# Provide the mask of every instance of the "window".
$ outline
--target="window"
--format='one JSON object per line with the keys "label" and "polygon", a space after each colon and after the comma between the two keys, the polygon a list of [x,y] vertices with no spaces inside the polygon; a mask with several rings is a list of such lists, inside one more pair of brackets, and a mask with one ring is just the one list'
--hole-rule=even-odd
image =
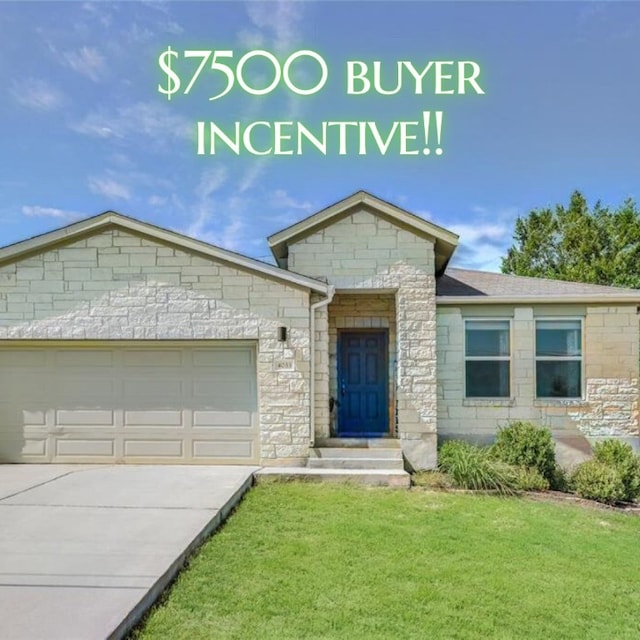
{"label": "window", "polygon": [[508,398],[510,394],[510,320],[466,320],[465,325],[465,370],[466,398]]}
{"label": "window", "polygon": [[581,320],[536,320],[536,395],[540,398],[579,398],[582,394],[582,339]]}

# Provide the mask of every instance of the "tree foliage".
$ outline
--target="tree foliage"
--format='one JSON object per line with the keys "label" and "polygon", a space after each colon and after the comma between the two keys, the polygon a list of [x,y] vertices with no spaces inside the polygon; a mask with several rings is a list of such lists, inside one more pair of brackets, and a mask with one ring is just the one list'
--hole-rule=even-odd
{"label": "tree foliage", "polygon": [[502,260],[502,272],[515,275],[539,277],[606,285],[640,288],[640,212],[632,199],[628,199],[616,209],[605,207],[598,201],[591,209],[581,193],[576,190],[572,195],[568,206],[557,205],[554,209],[548,208],[531,211],[528,216],[516,219],[513,245]]}

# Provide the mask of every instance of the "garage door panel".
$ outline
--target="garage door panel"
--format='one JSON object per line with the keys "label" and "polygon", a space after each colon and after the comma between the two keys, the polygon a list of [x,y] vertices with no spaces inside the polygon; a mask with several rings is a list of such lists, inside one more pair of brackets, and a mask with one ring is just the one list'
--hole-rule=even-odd
{"label": "garage door panel", "polygon": [[[6,427],[11,424],[14,428],[34,426],[38,427],[46,425],[46,408],[40,408],[30,407],[22,408],[13,404],[6,403],[0,403],[0,427]],[[4,392],[0,390],[0,394]]]}
{"label": "garage door panel", "polygon": [[143,349],[138,350],[127,350],[123,352],[123,366],[130,368],[150,367],[154,369],[157,367],[183,367],[184,353],[179,350],[161,350],[155,349],[151,351]]}
{"label": "garage door panel", "polygon": [[250,344],[227,346],[176,345],[110,346],[89,348],[51,345],[47,348],[0,349],[0,461],[22,462],[145,461],[166,460],[171,463],[257,462],[258,432],[255,350]]}
{"label": "garage door panel", "polygon": [[85,427],[89,428],[97,426],[107,426],[112,427],[116,424],[114,410],[86,410],[60,409],[55,412],[55,424],[62,427]]}
{"label": "garage door panel", "polygon": [[0,368],[8,378],[12,375],[13,370],[35,367],[42,367],[47,365],[47,351],[43,350],[31,350],[27,352],[23,350],[9,349],[0,351]]}
{"label": "garage door panel", "polygon": [[192,454],[194,459],[211,458],[211,459],[224,458],[253,458],[253,446],[251,441],[222,441],[200,440],[194,440]]}
{"label": "garage door panel", "polygon": [[60,439],[56,441],[56,457],[113,457],[115,453],[115,444],[113,440],[101,439],[88,439],[84,440],[80,439]]}
{"label": "garage door panel", "polygon": [[49,384],[52,388],[49,395],[63,403],[73,403],[82,406],[89,406],[94,405],[96,401],[106,402],[116,397],[117,391],[116,381],[102,374],[98,375],[88,370],[84,376],[78,376],[60,375],[50,380]]}
{"label": "garage door panel", "polygon": [[62,367],[66,368],[75,367],[87,367],[92,370],[96,367],[113,367],[115,354],[113,350],[94,350],[90,349],[74,350],[61,350],[54,352],[54,366],[58,368]]}
{"label": "garage door panel", "polygon": [[179,410],[170,411],[172,410],[160,411],[147,410],[133,411],[128,410],[124,412],[124,426],[149,427],[183,427],[183,412]]}
{"label": "garage door panel", "polygon": [[124,440],[124,450],[125,456],[132,457],[183,457],[183,450],[184,442],[180,440]]}
{"label": "garage door panel", "polygon": [[185,392],[182,380],[178,379],[164,379],[159,376],[147,376],[147,379],[132,378],[127,376],[123,381],[124,389],[124,397],[140,400],[143,398],[151,398],[154,403],[169,398],[182,398]]}
{"label": "garage door panel", "polygon": [[254,363],[255,359],[253,350],[245,350],[218,348],[215,353],[211,350],[195,349],[192,352],[192,362],[194,367],[205,367],[209,366],[218,367],[221,360],[225,362],[225,369],[241,368],[247,371],[251,371],[256,368]]}
{"label": "garage door panel", "polygon": [[193,412],[193,426],[205,428],[250,428],[253,426],[252,421],[252,413],[248,411],[215,411],[197,410]]}

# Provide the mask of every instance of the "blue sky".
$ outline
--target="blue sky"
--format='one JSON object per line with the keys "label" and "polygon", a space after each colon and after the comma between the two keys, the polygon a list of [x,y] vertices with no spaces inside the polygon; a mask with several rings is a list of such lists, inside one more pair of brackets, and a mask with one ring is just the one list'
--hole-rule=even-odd
{"label": "blue sky", "polygon": [[[575,188],[592,200],[618,206],[626,197],[640,198],[640,66],[640,5],[632,2],[276,2],[102,2],[0,2],[0,79],[4,98],[0,103],[0,217],[2,246],[110,209],[262,259],[269,257],[265,236],[362,188],[461,234],[455,265],[495,271],[511,240],[515,217],[536,208],[567,201]],[[301,155],[260,157],[219,148],[215,155],[197,156],[194,136],[197,121],[213,121],[228,130],[235,123],[293,121],[317,131],[323,121],[373,121],[386,131],[394,121],[421,121],[423,111],[443,111],[442,154],[400,156],[397,145],[384,155],[371,151],[363,157],[352,144],[345,156],[306,149]],[[189,95],[177,93],[169,100],[157,88],[168,83],[158,64],[158,56],[170,46],[174,50],[232,50],[236,61],[249,51],[265,49],[283,61],[293,52],[309,49],[322,55],[329,73],[326,85],[314,95],[298,96],[281,85],[268,95],[249,95],[236,85],[216,102],[207,98],[221,89],[213,73],[204,72]],[[483,95],[436,95],[428,81],[420,96],[406,80],[397,95],[347,95],[346,63],[353,60],[380,61],[386,86],[393,86],[396,61],[407,60],[422,68],[431,60],[472,60],[480,64]],[[247,83],[262,87],[269,83],[269,65],[256,58],[245,66]],[[308,59],[292,68],[295,82],[311,87],[318,74]],[[174,67],[186,75],[183,59]]]}

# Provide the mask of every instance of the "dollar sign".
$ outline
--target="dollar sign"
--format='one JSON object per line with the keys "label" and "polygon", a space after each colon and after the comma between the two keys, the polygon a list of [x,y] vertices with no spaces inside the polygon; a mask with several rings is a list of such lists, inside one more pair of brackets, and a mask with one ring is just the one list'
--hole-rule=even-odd
{"label": "dollar sign", "polygon": [[159,55],[158,62],[161,68],[167,75],[167,89],[164,88],[158,83],[158,91],[167,95],[168,100],[171,100],[171,96],[179,90],[181,84],[179,76],[172,70],[171,66],[173,57],[178,57],[178,53],[172,50],[170,46],[165,51]]}

